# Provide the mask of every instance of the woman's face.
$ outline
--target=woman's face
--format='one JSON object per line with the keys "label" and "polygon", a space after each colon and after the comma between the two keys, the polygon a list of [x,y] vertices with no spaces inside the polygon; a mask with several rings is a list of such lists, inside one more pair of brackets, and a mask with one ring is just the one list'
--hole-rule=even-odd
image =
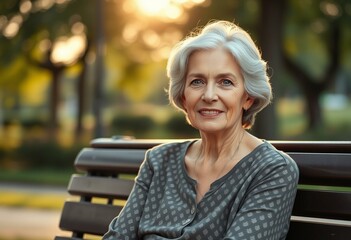
{"label": "woman's face", "polygon": [[195,51],[189,58],[188,68],[185,80],[185,85],[183,103],[188,119],[193,127],[197,128],[202,132],[214,133],[223,131],[226,132],[233,130],[242,126],[242,108],[248,109],[252,105],[253,101],[244,90],[244,82],[239,65],[229,53],[223,48]]}

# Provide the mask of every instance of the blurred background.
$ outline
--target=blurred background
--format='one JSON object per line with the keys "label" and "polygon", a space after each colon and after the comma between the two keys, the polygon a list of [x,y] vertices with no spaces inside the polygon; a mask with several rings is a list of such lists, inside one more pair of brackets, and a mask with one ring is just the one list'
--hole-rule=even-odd
{"label": "blurred background", "polygon": [[[5,211],[21,208],[20,214],[31,208],[58,213],[66,196],[65,189],[70,177],[75,156],[83,146],[87,146],[93,138],[131,136],[138,138],[191,138],[198,137],[197,131],[188,126],[183,115],[169,105],[165,89],[169,86],[165,71],[166,63],[171,47],[195,28],[204,25],[214,19],[233,21],[249,32],[261,50],[263,57],[268,63],[274,94],[273,104],[259,114],[252,133],[269,140],[300,140],[343,141],[351,139],[351,0],[147,0],[0,0],[0,218],[14,214]],[[36,236],[20,235],[18,228],[10,234],[0,222],[0,239],[40,239]]]}

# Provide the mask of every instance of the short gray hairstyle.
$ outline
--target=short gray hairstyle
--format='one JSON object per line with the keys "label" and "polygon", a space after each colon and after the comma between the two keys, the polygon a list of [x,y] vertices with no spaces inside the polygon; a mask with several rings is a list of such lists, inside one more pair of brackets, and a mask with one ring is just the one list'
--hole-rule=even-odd
{"label": "short gray hairstyle", "polygon": [[230,53],[240,66],[244,81],[245,90],[250,97],[254,99],[252,106],[243,112],[242,122],[242,126],[248,129],[252,127],[254,123],[256,114],[269,104],[272,98],[272,91],[267,72],[267,63],[261,58],[261,54],[251,37],[247,32],[235,24],[227,21],[212,21],[203,28],[192,32],[192,33],[173,47],[167,65],[167,75],[170,79],[168,93],[170,102],[177,108],[185,112],[183,105],[183,97],[185,85],[185,79],[187,72],[187,67],[189,58],[192,53],[199,50],[207,50],[222,47]]}

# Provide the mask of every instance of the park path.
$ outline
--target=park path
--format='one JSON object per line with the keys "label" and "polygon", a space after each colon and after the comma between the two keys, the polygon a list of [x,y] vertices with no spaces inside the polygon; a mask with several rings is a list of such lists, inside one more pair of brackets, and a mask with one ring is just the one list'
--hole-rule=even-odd
{"label": "park path", "polygon": [[[61,231],[58,226],[60,217],[60,210],[47,210],[27,208],[18,208],[14,207],[0,206],[0,238],[7,240],[21,239],[28,240],[26,239],[35,240],[46,240],[53,239],[55,235],[69,236],[69,233]],[[66,188],[38,186],[18,184],[8,184],[0,183],[0,190],[7,190],[23,192],[29,192],[32,194],[43,194],[47,193],[68,196]]]}
{"label": "park path", "polygon": [[58,227],[60,216],[60,211],[46,210],[31,209],[23,208],[0,207],[0,236],[7,240],[17,239],[46,240],[53,239],[55,235],[68,236],[67,232],[62,232]]}

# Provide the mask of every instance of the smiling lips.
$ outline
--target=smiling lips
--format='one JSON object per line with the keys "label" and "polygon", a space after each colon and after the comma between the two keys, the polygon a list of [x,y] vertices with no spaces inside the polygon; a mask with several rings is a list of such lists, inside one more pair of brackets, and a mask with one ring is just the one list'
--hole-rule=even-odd
{"label": "smiling lips", "polygon": [[219,110],[213,109],[201,109],[200,111],[199,109],[199,113],[203,116],[208,117],[213,117],[217,116],[221,113],[224,112]]}

